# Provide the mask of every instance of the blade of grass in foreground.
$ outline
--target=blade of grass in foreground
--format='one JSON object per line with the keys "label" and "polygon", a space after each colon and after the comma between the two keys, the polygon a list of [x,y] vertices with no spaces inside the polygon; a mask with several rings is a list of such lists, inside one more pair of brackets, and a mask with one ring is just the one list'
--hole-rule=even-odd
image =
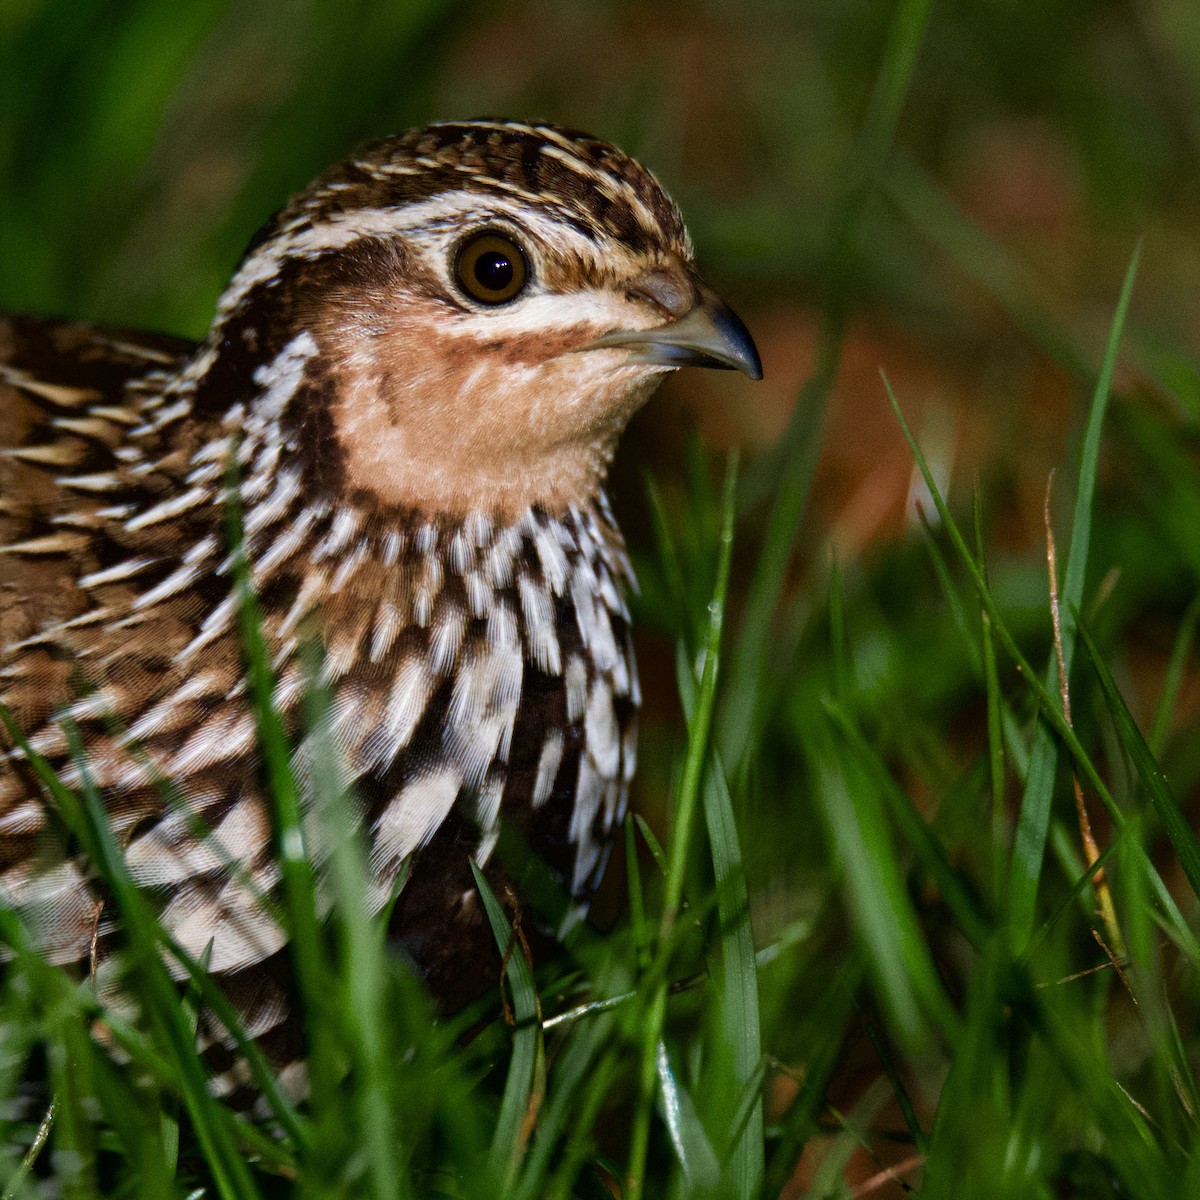
{"label": "blade of grass in foreground", "polygon": [[683,1174],[685,1194],[711,1195],[719,1184],[720,1168],[715,1151],[697,1112],[694,1100],[668,1050],[665,1041],[658,1042],[658,1077],[661,1096],[661,1116]]}
{"label": "blade of grass in foreground", "polygon": [[514,1027],[512,1052],[499,1117],[496,1125],[489,1158],[489,1168],[493,1178],[500,1183],[499,1195],[507,1194],[528,1139],[532,1117],[539,1100],[538,1077],[542,1071],[543,1053],[538,998],[531,970],[510,923],[481,871],[472,860],[470,864],[497,946],[506,965],[506,977],[512,990]]}
{"label": "blade of grass in foreground", "polygon": [[394,1069],[391,1029],[384,1007],[387,983],[382,928],[371,915],[367,893],[368,865],[353,798],[343,790],[338,751],[332,732],[330,697],[319,685],[315,660],[310,670],[307,722],[313,746],[312,776],[315,814],[323,847],[330,851],[325,876],[333,897],[334,917],[342,948],[337,970],[347,994],[346,1025],[355,1072],[355,1100],[363,1133],[363,1147],[373,1200],[397,1200],[406,1193],[406,1165],[388,1087],[388,1076]]}
{"label": "blade of grass in foreground", "polygon": [[[1150,1079],[1142,1093],[1143,1102],[1169,1138],[1186,1146],[1195,1127],[1196,1087],[1186,1050],[1179,1044],[1171,1007],[1171,991],[1164,972],[1165,963],[1147,876],[1140,868],[1137,854],[1120,853],[1118,869],[1110,875],[1115,905],[1120,917],[1126,955],[1120,978],[1137,1007],[1137,1018],[1143,1030],[1148,1052],[1145,1059]],[[1120,849],[1144,837],[1150,822],[1135,818],[1127,822]]]}
{"label": "blade of grass in foreground", "polygon": [[761,1095],[762,1050],[757,966],[750,922],[749,896],[731,798],[722,766],[715,751],[710,755],[703,797],[716,886],[721,939],[721,969],[717,985],[723,1047],[730,1053],[737,1098],[747,1097],[745,1119],[731,1132],[737,1137],[728,1153],[725,1177],[728,1197],[747,1198],[757,1195],[764,1175],[763,1113]]}
{"label": "blade of grass in foreground", "polygon": [[[980,605],[979,614],[983,666],[987,703],[988,748],[992,814],[990,879],[993,905],[999,908],[1006,903],[1005,878],[1005,858],[1008,841],[1005,799],[1004,730],[1005,707],[1002,698],[991,621],[986,609]],[[986,583],[987,568],[984,550],[982,516],[978,487],[974,492],[973,515],[977,565]]]}
{"label": "blade of grass in foreground", "polygon": [[[259,1195],[230,1134],[225,1113],[208,1092],[206,1073],[196,1050],[194,1035],[176,989],[160,957],[157,921],[134,883],[108,821],[102,799],[90,780],[85,754],[76,730],[70,725],[66,729],[73,759],[79,767],[82,781],[82,803],[55,779],[51,790],[80,835],[89,857],[112,891],[128,938],[139,1000],[172,1053],[172,1062],[178,1070],[180,1090],[221,1196],[250,1198]],[[49,765],[42,762],[47,774],[53,778]]]}
{"label": "blade of grass in foreground", "polygon": [[662,921],[662,935],[665,940],[679,915],[692,831],[706,760],[709,735],[712,727],[723,624],[731,570],[735,497],[739,456],[735,452],[729,456],[726,474],[717,576],[713,599],[709,606],[709,620],[704,648],[702,677],[688,729],[688,746],[672,823]]}
{"label": "blade of grass in foreground", "polygon": [[[725,1162],[725,1196],[749,1197],[757,1194],[765,1171],[761,1090],[762,1054],[757,966],[750,921],[749,896],[730,791],[718,751],[710,750],[702,797],[714,873],[720,933],[721,962],[716,984],[721,1037],[716,1056],[729,1055],[728,1065],[735,1094],[744,1098],[731,1127],[728,1118],[730,1104],[724,1104],[723,1115],[728,1139],[719,1145]],[[691,723],[696,705],[696,683],[682,655],[677,668],[680,696],[686,720]]]}
{"label": "blade of grass in foreground", "polygon": [[637,856],[637,843],[633,816],[627,812],[623,825],[626,876],[631,929],[637,968],[641,972],[646,966],[646,958],[650,942],[645,912],[645,904],[641,879],[641,871]]}
{"label": "blade of grass in foreground", "polygon": [[[557,1162],[561,1194],[565,1194],[573,1182],[575,1172],[588,1152],[595,1120],[624,1046],[613,1036],[617,1019],[610,1007],[602,1007],[582,1020],[555,1062],[554,1078],[547,1105],[538,1124],[526,1158],[518,1195],[524,1200],[541,1200],[554,1192],[547,1186],[547,1178]],[[620,990],[626,979],[597,978],[596,985],[601,995],[611,994],[615,985]],[[555,1153],[564,1134],[568,1134],[568,1145],[562,1154]]]}
{"label": "blade of grass in foreground", "polygon": [[[1092,506],[1098,468],[1102,426],[1109,398],[1116,358],[1140,257],[1140,243],[1131,257],[1109,333],[1104,359],[1093,395],[1083,445],[1067,563],[1060,598],[1061,612],[1072,615],[1063,622],[1061,647],[1064,678],[1069,680],[1075,645],[1077,623],[1073,615],[1081,606],[1090,545]],[[1058,755],[1057,742],[1045,724],[1039,723],[1035,731],[1028,779],[1018,818],[1008,885],[1009,917],[1015,952],[1020,953],[1027,946],[1034,927],[1036,899],[1045,853]],[[1047,669],[1046,687],[1053,692],[1057,687],[1058,667],[1053,658]]]}
{"label": "blade of grass in foreground", "polygon": [[885,802],[900,833],[914,851],[923,869],[934,883],[964,936],[978,949],[990,936],[993,922],[968,884],[953,867],[944,845],[888,770],[876,751],[843,708],[828,700],[823,707],[846,742],[846,749],[857,757],[863,769]]}
{"label": "blade of grass in foreground", "polygon": [[1145,789],[1178,857],[1194,893],[1200,898],[1200,843],[1130,713],[1090,633],[1076,617],[1076,624],[1102,689],[1106,703],[1123,747],[1133,763],[1141,786]]}
{"label": "blade of grass in foreground", "polygon": [[175,1070],[175,1082],[183,1098],[219,1195],[224,1198],[253,1198],[259,1194],[229,1132],[228,1113],[208,1094],[206,1074],[176,989],[163,964],[159,951],[161,932],[152,912],[133,882],[112,831],[101,799],[91,783],[78,734],[73,725],[65,725],[72,756],[83,778],[83,801],[62,783],[48,762],[32,749],[8,709],[0,705],[0,718],[83,848],[86,856],[109,887],[128,939],[127,964],[138,981],[137,996],[154,1026]]}
{"label": "blade of grass in foreground", "polygon": [[[691,721],[688,725],[688,743],[672,823],[658,952],[660,960],[670,951],[671,937],[681,907],[692,827],[701,791],[714,713],[721,640],[731,568],[737,473],[737,453],[729,457],[723,494],[722,520],[715,591],[710,604],[702,673]],[[639,1092],[633,1115],[627,1178],[629,1200],[641,1200],[644,1188],[650,1126],[658,1072],[659,1048],[666,1011],[667,989],[664,969],[662,981],[654,988],[642,1028]]]}
{"label": "blade of grass in foreground", "polygon": [[840,745],[835,726],[830,721],[812,755],[813,782],[828,840],[844,870],[846,895],[862,939],[878,993],[893,1032],[908,1053],[920,1055],[933,1043],[931,1021],[953,1041],[959,1024],[939,980],[909,898],[878,793],[852,753]]}
{"label": "blade of grass in foreground", "polygon": [[1157,758],[1164,748],[1183,679],[1184,671],[1195,637],[1197,625],[1200,620],[1200,595],[1196,595],[1190,603],[1183,617],[1164,672],[1163,683],[1148,742],[1152,754]]}
{"label": "blade of grass in foreground", "polygon": [[53,1129],[56,1113],[56,1101],[51,1101],[43,1118],[26,1152],[15,1169],[6,1182],[5,1189],[0,1200],[24,1200],[29,1194],[26,1189],[26,1182],[43,1150]]}
{"label": "blade of grass in foreground", "polygon": [[338,1071],[334,1034],[340,1018],[330,1002],[338,991],[324,947],[317,912],[315,875],[305,845],[299,791],[291,763],[291,748],[282,717],[275,705],[275,681],[265,637],[261,610],[254,588],[252,571],[245,542],[236,454],[231,454],[226,470],[225,511],[227,540],[231,550],[232,578],[242,641],[248,691],[256,725],[267,800],[273,829],[287,917],[288,949],[294,968],[296,988],[301,997],[307,1043],[307,1072],[315,1111],[326,1118],[325,1129],[332,1130],[331,1111],[319,1112],[336,1094]]}

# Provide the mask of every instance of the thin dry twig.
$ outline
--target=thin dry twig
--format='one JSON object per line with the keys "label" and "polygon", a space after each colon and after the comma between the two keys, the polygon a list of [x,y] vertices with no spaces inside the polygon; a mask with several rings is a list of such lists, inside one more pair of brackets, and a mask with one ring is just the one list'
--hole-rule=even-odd
{"label": "thin dry twig", "polygon": [[[505,901],[512,916],[511,934],[502,959],[501,972],[501,984],[507,975],[509,963],[515,950],[519,948],[530,971],[534,969],[533,956],[531,948],[522,927],[520,902],[511,886],[505,885]],[[503,986],[500,987],[504,1021],[510,1028],[515,1027],[516,1019]],[[541,1025],[542,1013],[540,997],[535,990],[535,1008],[536,1022]]]}
{"label": "thin dry twig", "polygon": [[[1048,573],[1054,647],[1058,671],[1063,717],[1068,726],[1073,728],[1069,689],[1062,643],[1062,630],[1057,575],[1056,548],[1050,512],[1054,474],[1052,470],[1048,479],[1044,505],[1044,520],[1046,536]],[[1124,942],[1118,924],[1111,892],[1103,867],[1094,870],[1092,880],[1101,914],[1113,950],[1111,956],[1113,963],[1125,956]],[[1093,869],[1100,855],[1078,774],[1073,769],[1072,778],[1076,810],[1085,860],[1088,867]]]}
{"label": "thin dry twig", "polygon": [[904,1191],[912,1191],[911,1186],[900,1176],[923,1165],[926,1157],[922,1154],[917,1154],[894,1165],[885,1167],[879,1172],[854,1188],[851,1193],[856,1199],[867,1195],[890,1183],[898,1184]]}
{"label": "thin dry twig", "polygon": [[[1035,989],[1043,989],[1064,986],[1099,973],[1113,970],[1116,965],[1111,959],[1109,960],[1053,980],[1041,980],[1034,983]],[[1093,935],[1108,955],[1109,951],[1106,944],[1099,936],[1097,931],[1093,929]]]}

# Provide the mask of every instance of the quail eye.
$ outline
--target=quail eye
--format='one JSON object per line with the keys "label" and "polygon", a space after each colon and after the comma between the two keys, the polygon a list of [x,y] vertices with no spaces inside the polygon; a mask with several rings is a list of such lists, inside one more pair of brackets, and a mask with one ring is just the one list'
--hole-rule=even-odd
{"label": "quail eye", "polygon": [[459,285],[470,298],[485,304],[501,304],[513,299],[524,289],[528,276],[526,260],[519,246],[509,236],[489,230],[470,238],[462,245],[455,259],[455,273]]}

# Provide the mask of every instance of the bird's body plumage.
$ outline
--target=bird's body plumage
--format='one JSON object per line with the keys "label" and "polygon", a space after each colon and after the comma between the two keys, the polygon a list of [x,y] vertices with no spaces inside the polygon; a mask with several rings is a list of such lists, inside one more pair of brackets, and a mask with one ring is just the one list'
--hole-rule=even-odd
{"label": "bird's body plumage", "polygon": [[[391,916],[391,929],[447,1004],[465,998],[497,965],[467,860],[507,880],[495,846],[505,824],[580,902],[596,887],[633,770],[638,690],[624,598],[631,575],[602,484],[619,430],[681,353],[710,363],[731,336],[691,332],[698,305],[726,320],[691,273],[691,249],[675,208],[646,170],[604,143],[549,127],[478,122],[433,127],[369,146],[295,198],[260,234],[223,297],[210,336],[201,344],[23,318],[0,323],[0,697],[33,746],[72,785],[86,775],[100,791],[134,877],[153,896],[169,935],[212,970],[279,1063],[296,1057],[288,1014],[286,932],[266,904],[279,879],[246,675],[229,533],[227,482],[236,475],[247,556],[298,780],[311,799],[322,752],[304,710],[315,660],[328,702],[327,729],[369,849],[371,906],[382,910],[408,857],[413,865]],[[72,853],[19,748],[0,765],[0,894],[26,918],[47,956],[104,974],[116,917],[87,863]],[[465,279],[462,247],[486,235],[484,267]],[[686,328],[664,351],[657,329]]]}

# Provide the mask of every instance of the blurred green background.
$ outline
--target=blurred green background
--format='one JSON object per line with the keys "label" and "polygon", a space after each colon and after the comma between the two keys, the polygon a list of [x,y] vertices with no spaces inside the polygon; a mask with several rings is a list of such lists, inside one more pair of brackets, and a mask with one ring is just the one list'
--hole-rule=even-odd
{"label": "blurred green background", "polygon": [[[680,735],[673,641],[703,619],[716,514],[704,497],[708,466],[687,444],[746,449],[732,624],[745,626],[717,731],[737,800],[757,944],[774,949],[761,974],[768,1113],[785,1111],[812,1059],[829,982],[856,943],[856,898],[844,888],[836,833],[814,799],[813,715],[831,690],[839,695],[973,887],[986,893],[1022,791],[1015,778],[996,826],[987,808],[984,689],[918,525],[912,462],[878,376],[885,369],[954,508],[969,526],[971,490],[978,487],[993,591],[1036,664],[1050,649],[1043,515],[1048,476],[1059,468],[1050,507],[1060,533],[1068,528],[1082,424],[1126,267],[1139,241],[1142,255],[1102,458],[1086,600],[1113,670],[1142,728],[1149,731],[1166,679],[1174,681],[1156,747],[1176,793],[1194,818],[1200,774],[1200,682],[1186,618],[1200,572],[1200,25],[1194,0],[985,0],[930,5],[887,0],[521,3],[6,0],[0,6],[0,306],[200,336],[245,243],[286,196],[362,140],[429,120],[484,115],[544,118],[607,136],[651,166],[683,207],[709,280],[742,312],[762,348],[766,381],[684,372],[640,415],[615,468],[616,500],[639,564],[647,718],[638,802],[660,829]],[[831,1196],[901,1155],[867,1128],[888,1107],[872,1090],[884,1071],[862,1027],[849,1020],[828,1069],[827,1145],[843,1146],[833,1114],[867,1099],[873,1104],[835,1168],[815,1150],[795,1167],[795,1196],[827,1177]],[[962,1001],[976,966],[931,891],[914,875],[906,881],[949,996]],[[1044,909],[1058,912],[1079,865],[1068,778],[1059,772]],[[1079,681],[1075,719],[1119,790],[1137,792],[1093,683]],[[1056,931],[1050,976],[1103,964],[1079,913]],[[653,475],[681,549],[683,596],[657,550],[641,475]],[[916,1054],[904,1067],[921,1121],[933,1121],[945,1063]],[[1183,1042],[1193,1054],[1195,974],[1168,972]],[[1090,994],[1079,1002],[1117,1040],[1132,1020]],[[1025,1107],[1024,1136],[1075,1152],[1036,1108]],[[1114,1054],[1130,1081],[1145,1064],[1143,1042],[1131,1033]],[[1018,717],[1033,709],[1007,665],[1003,675]]]}

